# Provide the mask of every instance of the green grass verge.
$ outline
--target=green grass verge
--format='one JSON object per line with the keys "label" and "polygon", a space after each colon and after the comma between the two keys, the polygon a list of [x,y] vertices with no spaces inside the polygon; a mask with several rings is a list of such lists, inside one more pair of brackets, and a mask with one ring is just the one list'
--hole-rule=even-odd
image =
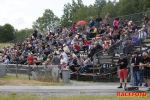
{"label": "green grass verge", "polygon": [[3,48],[8,46],[13,47],[15,45],[12,43],[0,43],[0,49],[4,49]]}
{"label": "green grass verge", "polygon": [[143,97],[136,98],[138,97],[124,98],[113,96],[76,96],[62,97],[39,97],[35,95],[25,95],[21,94],[23,95],[18,95],[15,93],[11,93],[10,95],[4,96],[0,96],[0,100],[150,100],[150,96],[146,97],[141,98]]}
{"label": "green grass verge", "polygon": [[66,84],[62,82],[54,82],[52,81],[48,82],[44,82],[36,80],[33,80],[31,75],[31,80],[29,80],[27,75],[24,75],[18,74],[18,79],[15,74],[7,74],[4,78],[0,78],[0,85],[3,86],[7,85],[16,86],[61,86]]}

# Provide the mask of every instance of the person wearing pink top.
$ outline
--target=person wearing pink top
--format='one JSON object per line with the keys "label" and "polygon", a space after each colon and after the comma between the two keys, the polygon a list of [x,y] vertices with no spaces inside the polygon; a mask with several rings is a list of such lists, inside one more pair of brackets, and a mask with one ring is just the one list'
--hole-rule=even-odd
{"label": "person wearing pink top", "polygon": [[72,30],[73,32],[76,28],[76,24],[75,22],[72,26]]}
{"label": "person wearing pink top", "polygon": [[119,29],[118,28],[119,18],[115,18],[113,22],[114,31],[115,30]]}

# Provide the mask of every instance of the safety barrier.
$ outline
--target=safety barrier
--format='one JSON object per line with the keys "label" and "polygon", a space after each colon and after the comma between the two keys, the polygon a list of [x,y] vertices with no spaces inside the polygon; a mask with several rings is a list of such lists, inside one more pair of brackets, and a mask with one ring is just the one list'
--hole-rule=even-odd
{"label": "safety barrier", "polygon": [[44,81],[50,82],[52,81],[59,82],[59,70],[58,65],[30,65],[14,64],[0,64],[0,66],[5,66],[6,68],[6,73],[13,74],[15,74],[17,78],[18,77],[22,77],[30,80],[31,79],[35,80]]}

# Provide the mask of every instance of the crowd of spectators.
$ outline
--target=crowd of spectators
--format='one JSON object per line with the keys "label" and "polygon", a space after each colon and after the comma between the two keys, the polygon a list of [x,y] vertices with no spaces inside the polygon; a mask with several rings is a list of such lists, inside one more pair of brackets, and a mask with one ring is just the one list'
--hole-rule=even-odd
{"label": "crowd of spectators", "polygon": [[[109,19],[110,14],[108,13],[103,20],[98,13],[98,16],[95,21],[91,16],[91,18],[89,24],[89,25],[76,26],[75,22],[70,29],[64,26],[60,25],[57,31],[53,33],[51,32],[47,32],[43,34],[40,33],[36,30],[34,30],[30,37],[25,40],[21,43],[16,43],[13,47],[7,46],[9,47],[4,47],[0,52],[0,62],[6,64],[14,64],[18,63],[23,64],[50,65],[59,65],[60,69],[69,68],[74,72],[87,72],[89,67],[94,66],[92,65],[97,66],[98,62],[97,58],[93,57],[96,53],[100,52],[104,53],[108,52],[110,48],[114,45],[119,42],[121,44],[118,48],[110,52],[114,52],[116,53],[123,48],[123,51],[124,55],[128,55],[133,46],[138,46],[139,44],[139,40],[144,40],[149,33],[147,27],[149,27],[150,26],[150,22],[148,19],[147,24],[147,26],[146,26],[141,29],[138,28],[134,22],[127,20],[119,20],[119,18],[115,18],[113,23],[110,23],[110,17]],[[85,56],[81,56],[80,53],[82,51],[87,54]],[[132,45],[129,49],[128,45]]]}

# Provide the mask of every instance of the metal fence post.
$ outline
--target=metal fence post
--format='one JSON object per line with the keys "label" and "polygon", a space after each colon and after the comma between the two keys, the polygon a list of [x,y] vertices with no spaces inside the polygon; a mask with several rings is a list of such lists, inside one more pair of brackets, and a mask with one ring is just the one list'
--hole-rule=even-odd
{"label": "metal fence post", "polygon": [[45,66],[45,79],[46,81],[46,76],[47,64]]}
{"label": "metal fence post", "polygon": [[58,84],[59,82],[59,76],[60,78],[59,71],[59,66],[58,69]]}
{"label": "metal fence post", "polygon": [[17,63],[16,66],[16,76],[18,79],[18,61],[15,63]]}
{"label": "metal fence post", "polygon": [[142,44],[141,35],[141,31],[139,32],[140,34],[140,53],[142,57]]}
{"label": "metal fence post", "polygon": [[119,36],[121,36],[120,39],[119,50],[119,55],[121,53],[121,49],[122,43],[122,35]]}
{"label": "metal fence post", "polygon": [[28,65],[28,78],[30,81],[30,65]]}

